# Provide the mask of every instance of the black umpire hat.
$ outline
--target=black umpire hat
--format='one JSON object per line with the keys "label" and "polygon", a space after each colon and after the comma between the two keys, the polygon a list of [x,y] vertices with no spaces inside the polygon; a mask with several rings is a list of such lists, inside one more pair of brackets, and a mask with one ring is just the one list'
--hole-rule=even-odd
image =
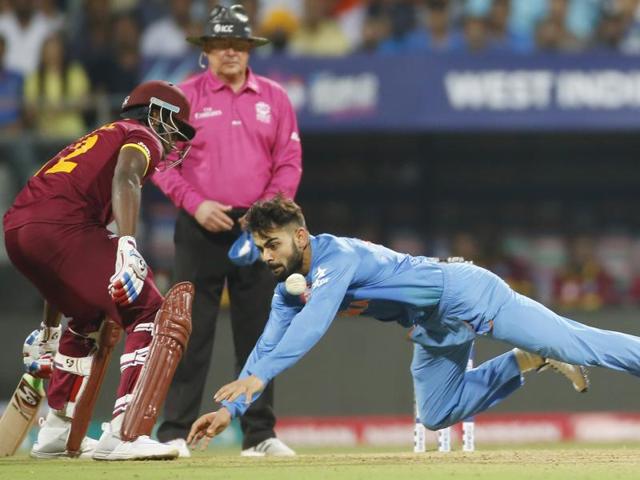
{"label": "black umpire hat", "polygon": [[248,40],[255,46],[260,46],[269,43],[269,39],[253,36],[249,22],[249,18],[243,6],[241,5],[233,5],[228,7],[217,5],[211,11],[207,22],[205,26],[203,35],[196,37],[187,37],[187,41],[201,47],[207,39],[237,39]]}

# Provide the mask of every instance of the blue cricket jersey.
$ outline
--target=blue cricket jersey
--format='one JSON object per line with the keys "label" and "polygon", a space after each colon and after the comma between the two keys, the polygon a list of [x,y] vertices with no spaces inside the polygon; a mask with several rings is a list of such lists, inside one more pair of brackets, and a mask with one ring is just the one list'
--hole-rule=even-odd
{"label": "blue cricket jersey", "polygon": [[[308,287],[305,296],[294,296],[287,293],[284,282],[277,285],[273,296],[270,315],[264,331],[246,362],[239,379],[253,374],[266,383],[283,371],[293,365],[320,340],[337,315],[366,315],[382,321],[394,321],[406,327],[427,322],[431,313],[436,309],[443,293],[443,276],[442,265],[435,259],[398,253],[385,247],[356,239],[339,237],[327,234],[310,237],[311,255],[311,266],[306,278]],[[233,416],[242,415],[248,407],[243,396],[232,403],[223,402]]]}

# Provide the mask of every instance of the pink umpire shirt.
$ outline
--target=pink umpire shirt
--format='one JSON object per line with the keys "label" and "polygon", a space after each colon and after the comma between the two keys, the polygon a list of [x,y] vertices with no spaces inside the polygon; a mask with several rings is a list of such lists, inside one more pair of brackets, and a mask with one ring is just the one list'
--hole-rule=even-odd
{"label": "pink umpire shirt", "polygon": [[247,80],[241,90],[235,93],[208,70],[183,82],[180,86],[191,103],[190,123],[196,128],[196,134],[192,142],[192,148],[182,164],[176,168],[154,173],[152,180],[172,201],[176,206],[182,208],[192,215],[204,200],[214,200],[236,207],[248,207],[256,201],[273,197],[279,192],[290,198],[295,196],[301,177],[301,159],[302,153],[296,117],[288,96],[282,87],[273,81],[248,71]]}

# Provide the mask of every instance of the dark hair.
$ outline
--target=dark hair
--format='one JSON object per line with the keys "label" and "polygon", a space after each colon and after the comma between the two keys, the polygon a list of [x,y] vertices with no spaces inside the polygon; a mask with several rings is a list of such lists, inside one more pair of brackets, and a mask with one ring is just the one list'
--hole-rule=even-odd
{"label": "dark hair", "polygon": [[62,66],[60,74],[62,78],[62,95],[65,96],[68,94],[69,86],[70,67],[71,61],[65,39],[61,31],[55,31],[49,35],[43,43],[41,49],[41,58],[37,70],[37,75],[38,81],[37,85],[38,91],[38,95],[43,98],[46,94],[45,83],[46,72],[45,70],[44,59],[42,53],[46,44],[52,41],[57,41],[61,43],[62,47]]}
{"label": "dark hair", "polygon": [[297,226],[305,227],[306,223],[301,209],[294,201],[285,197],[281,193],[272,199],[257,202],[251,206],[246,215],[247,224],[250,231],[262,234],[274,229],[284,227],[290,224],[294,224]]}

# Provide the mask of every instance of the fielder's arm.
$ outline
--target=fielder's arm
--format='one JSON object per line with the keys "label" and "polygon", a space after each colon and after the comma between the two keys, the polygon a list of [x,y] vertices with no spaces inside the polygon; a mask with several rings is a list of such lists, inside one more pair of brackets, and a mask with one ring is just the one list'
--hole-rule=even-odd
{"label": "fielder's arm", "polygon": [[266,384],[276,376],[296,363],[322,338],[334,319],[354,276],[358,264],[357,259],[348,253],[339,253],[327,259],[322,281],[316,280],[312,286],[309,298],[305,306],[293,318],[269,349],[261,348],[268,327],[246,362],[238,380],[222,387],[215,395],[215,400],[222,403],[232,416],[240,416],[246,411],[251,402],[255,401]]}

